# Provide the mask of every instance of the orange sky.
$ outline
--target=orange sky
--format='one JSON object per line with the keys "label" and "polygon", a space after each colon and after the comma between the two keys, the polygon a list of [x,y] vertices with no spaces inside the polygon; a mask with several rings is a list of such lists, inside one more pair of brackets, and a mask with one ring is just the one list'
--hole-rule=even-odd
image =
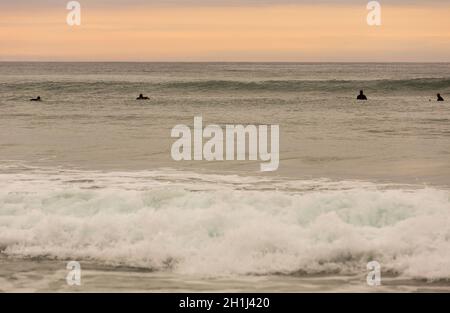
{"label": "orange sky", "polygon": [[402,5],[393,6],[383,5],[382,16],[383,26],[370,28],[366,23],[367,12],[365,5],[327,6],[290,5],[253,7],[230,7],[124,8],[82,10],[82,26],[70,28],[65,22],[67,11],[63,8],[30,12],[26,10],[0,11],[0,60],[85,61],[450,61],[450,4],[434,8]]}

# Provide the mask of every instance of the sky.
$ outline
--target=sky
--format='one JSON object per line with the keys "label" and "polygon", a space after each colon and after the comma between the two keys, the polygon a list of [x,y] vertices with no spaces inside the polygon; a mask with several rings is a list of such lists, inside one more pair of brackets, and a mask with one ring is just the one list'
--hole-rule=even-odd
{"label": "sky", "polygon": [[249,61],[292,62],[450,62],[450,0],[380,0],[382,26],[369,26],[366,21],[368,0],[275,0],[154,0],[79,0],[81,7],[81,26],[69,26],[66,22],[68,0],[0,0],[0,61]]}

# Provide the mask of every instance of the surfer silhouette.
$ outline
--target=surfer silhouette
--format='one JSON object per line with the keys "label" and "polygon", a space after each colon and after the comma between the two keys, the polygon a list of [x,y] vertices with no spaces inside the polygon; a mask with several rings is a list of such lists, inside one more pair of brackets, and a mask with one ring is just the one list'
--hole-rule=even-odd
{"label": "surfer silhouette", "polygon": [[438,92],[437,97],[437,101],[444,101],[444,99]]}
{"label": "surfer silhouette", "polygon": [[136,98],[136,100],[150,100],[148,99],[150,98],[145,96],[144,98],[143,94],[140,94],[139,97]]}
{"label": "surfer silhouette", "polygon": [[41,101],[41,97],[39,95],[38,97],[30,99],[30,101]]}
{"label": "surfer silhouette", "polygon": [[367,100],[367,98],[364,94],[363,90],[360,90],[360,94],[357,96],[357,100]]}

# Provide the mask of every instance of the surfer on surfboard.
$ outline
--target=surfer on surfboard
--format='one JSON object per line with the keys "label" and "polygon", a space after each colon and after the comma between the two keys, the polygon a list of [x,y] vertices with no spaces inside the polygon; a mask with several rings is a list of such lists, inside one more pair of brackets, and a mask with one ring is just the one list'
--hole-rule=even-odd
{"label": "surfer on surfboard", "polygon": [[140,94],[139,97],[136,98],[136,100],[150,100],[148,99],[150,98],[145,96],[144,98],[143,94]]}
{"label": "surfer on surfboard", "polygon": [[367,100],[367,98],[364,94],[363,90],[360,90],[360,94],[357,96],[357,100]]}

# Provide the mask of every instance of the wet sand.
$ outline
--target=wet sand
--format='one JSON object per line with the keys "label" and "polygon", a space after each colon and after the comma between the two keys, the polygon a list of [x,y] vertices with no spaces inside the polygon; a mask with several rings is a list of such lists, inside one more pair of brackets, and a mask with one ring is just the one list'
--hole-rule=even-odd
{"label": "wet sand", "polygon": [[353,276],[326,275],[308,276],[294,276],[282,275],[260,276],[239,276],[215,278],[204,278],[185,276],[167,272],[154,272],[138,268],[118,267],[100,265],[89,263],[82,263],[81,286],[69,286],[65,279],[69,271],[65,269],[67,262],[63,261],[23,259],[8,258],[3,256],[0,260],[0,280],[1,292],[161,292],[290,292],[423,292],[450,292],[450,281],[428,282],[424,280],[416,280],[390,276],[382,276],[382,286],[371,287],[366,284],[365,275]]}

